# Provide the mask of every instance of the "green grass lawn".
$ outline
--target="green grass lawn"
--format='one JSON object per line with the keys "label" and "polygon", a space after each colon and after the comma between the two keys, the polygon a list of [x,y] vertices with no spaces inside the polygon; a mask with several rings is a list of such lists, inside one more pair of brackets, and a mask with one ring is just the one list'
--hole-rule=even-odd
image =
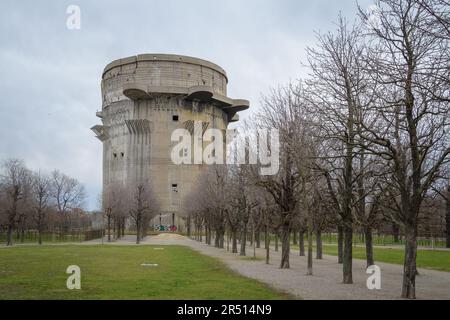
{"label": "green grass lawn", "polygon": [[[417,257],[417,266],[420,268],[424,268],[450,272],[450,251],[428,250],[418,250]],[[382,248],[374,247],[374,255],[375,263],[377,261],[398,264],[403,264],[404,254],[404,250],[400,249]],[[359,259],[366,259],[365,247],[353,247],[353,257]],[[323,245],[323,253],[337,256],[337,245]]]}
{"label": "green grass lawn", "polygon": [[[0,299],[286,299],[288,296],[254,280],[243,277],[228,269],[222,262],[181,246],[159,246],[165,250],[154,250],[155,246],[111,246],[56,245],[52,246],[43,246],[0,248]],[[81,290],[68,290],[65,285],[69,275],[65,273],[68,265],[78,265],[81,270]],[[141,263],[157,263],[158,267],[142,267]]]}

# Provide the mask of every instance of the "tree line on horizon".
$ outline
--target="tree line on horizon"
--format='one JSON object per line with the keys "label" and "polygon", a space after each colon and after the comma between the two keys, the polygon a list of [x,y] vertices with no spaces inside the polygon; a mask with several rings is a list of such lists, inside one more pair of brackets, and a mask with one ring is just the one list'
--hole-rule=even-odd
{"label": "tree line on horizon", "polygon": [[[50,233],[57,236],[69,235],[75,231],[83,231],[92,230],[92,224],[96,217],[86,214],[82,207],[86,196],[84,187],[79,181],[57,170],[47,173],[40,170],[34,171],[29,169],[22,159],[7,159],[0,163],[0,232],[6,235],[6,246],[12,246],[15,232],[20,242],[24,242],[26,232],[36,232],[37,244],[42,245],[45,234]],[[125,235],[126,228],[136,230],[138,244],[147,234],[150,221],[159,211],[150,181],[137,182],[133,187],[126,187],[120,183],[114,183],[104,189],[100,198],[101,216],[100,230],[105,230],[108,242],[120,238]],[[100,237],[100,233],[94,235]]]}
{"label": "tree line on horizon", "polygon": [[90,220],[84,213],[82,207],[85,196],[84,186],[77,180],[57,170],[47,174],[40,170],[36,171],[30,170],[21,159],[9,159],[2,161],[0,169],[0,227],[6,231],[6,246],[13,246],[13,233],[17,231],[20,241],[24,241],[25,232],[29,230],[37,230],[37,244],[42,244],[43,234],[48,231],[56,231],[61,234],[66,234],[75,229],[87,229],[90,224]]}

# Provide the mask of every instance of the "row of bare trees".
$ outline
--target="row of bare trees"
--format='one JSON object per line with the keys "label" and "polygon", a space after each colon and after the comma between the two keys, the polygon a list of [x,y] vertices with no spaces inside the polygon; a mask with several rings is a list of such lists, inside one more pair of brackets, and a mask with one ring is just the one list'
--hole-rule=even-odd
{"label": "row of bare trees", "polygon": [[126,187],[120,183],[115,183],[108,186],[103,190],[102,201],[102,205],[108,242],[118,239],[124,236],[127,221],[130,221],[133,226],[136,230],[136,243],[139,244],[142,238],[145,237],[151,220],[159,211],[158,203],[155,196],[150,182],[147,181],[143,182],[138,182],[132,187]]}
{"label": "row of bare trees", "polygon": [[[377,0],[377,10],[369,14],[359,9],[359,21],[352,24],[339,15],[336,32],[318,33],[316,45],[307,49],[307,59],[304,65],[309,71],[307,78],[273,90],[262,98],[260,112],[240,130],[251,128],[278,130],[280,141],[280,169],[276,175],[260,176],[257,165],[215,166],[199,181],[199,185],[185,201],[198,238],[204,231],[207,243],[211,243],[214,233],[216,247],[224,247],[225,229],[231,239],[233,253],[238,251],[236,238],[241,243],[240,254],[245,255],[248,231],[252,229],[251,242],[258,238],[261,231],[279,235],[281,242],[281,268],[289,268],[290,240],[292,233],[299,236],[300,254],[305,254],[303,236],[307,238],[308,274],[313,274],[313,235],[315,234],[317,250],[316,257],[321,258],[320,233],[329,225],[337,226],[339,259],[343,266],[343,283],[352,284],[352,243],[355,230],[363,230],[366,247],[367,265],[374,264],[372,233],[388,224],[401,231],[405,238],[405,253],[402,298],[416,298],[415,287],[418,230],[434,213],[429,204],[441,201],[446,203],[445,211],[447,243],[450,247],[449,177],[450,141],[449,105],[450,99],[450,35],[449,4],[447,0]],[[268,262],[270,236],[265,236]],[[278,236],[274,245],[278,248]]]}
{"label": "row of bare trees", "polygon": [[[61,234],[68,234],[75,228],[88,227],[90,220],[81,208],[85,197],[84,187],[76,180],[56,170],[48,174],[41,171],[31,171],[22,160],[10,159],[2,162],[0,173],[0,227],[6,230],[6,245],[11,246],[13,242],[13,235],[16,230],[23,242],[25,231],[37,231],[37,242],[41,245],[44,232],[57,230]],[[137,244],[146,234],[150,221],[159,210],[150,183],[145,183],[136,183],[135,188],[126,188],[119,184],[115,184],[104,190],[102,200],[103,210],[106,226],[108,241],[111,241],[111,230],[115,239],[124,235],[127,221],[131,221],[136,228],[137,236]]]}
{"label": "row of bare trees", "polygon": [[26,230],[36,230],[38,234],[38,243],[42,245],[42,236],[45,230],[56,228],[61,232],[69,232],[73,227],[77,227],[80,223],[85,224],[82,220],[81,208],[85,195],[83,186],[76,180],[56,170],[49,174],[28,169],[22,160],[12,159],[4,161],[1,165],[0,176],[0,224],[6,228],[6,245],[10,247],[13,243],[13,232],[17,229],[23,235]]}

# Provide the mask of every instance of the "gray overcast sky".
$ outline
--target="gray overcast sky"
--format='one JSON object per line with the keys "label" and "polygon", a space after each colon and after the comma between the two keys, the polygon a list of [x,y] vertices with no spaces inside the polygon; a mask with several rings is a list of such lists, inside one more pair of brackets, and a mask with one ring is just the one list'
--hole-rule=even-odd
{"label": "gray overcast sky", "polygon": [[[47,170],[58,169],[76,178],[86,186],[88,197],[85,208],[94,209],[98,204],[98,195],[101,191],[102,145],[88,128],[101,122],[94,114],[101,106],[100,81],[103,67],[112,60],[142,53],[172,53],[198,57],[217,63],[226,70],[229,77],[229,97],[249,99],[251,103],[251,112],[257,112],[260,94],[269,88],[306,74],[300,63],[307,45],[314,45],[314,31],[332,31],[340,10],[347,18],[356,19],[356,0],[228,1],[150,1],[8,1],[2,0],[0,6],[0,112],[0,160],[13,157],[24,159],[30,168]],[[81,30],[68,30],[66,26],[67,8],[72,3],[81,8]],[[360,7],[366,8],[371,4],[371,0],[359,0]]]}

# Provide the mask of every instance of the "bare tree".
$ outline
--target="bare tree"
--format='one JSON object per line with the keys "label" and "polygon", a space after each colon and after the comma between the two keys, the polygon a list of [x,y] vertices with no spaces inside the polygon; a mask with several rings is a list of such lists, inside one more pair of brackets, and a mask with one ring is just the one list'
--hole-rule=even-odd
{"label": "bare tree", "polygon": [[[249,171],[250,167],[247,165],[234,166],[231,171],[230,186],[230,210],[234,211],[233,215],[239,232],[240,242],[240,256],[246,256],[246,247],[248,239],[248,227],[252,214],[252,210],[258,205],[258,201],[254,196],[253,180],[249,178]],[[233,246],[235,242],[235,239],[233,239]]]}
{"label": "bare tree", "polygon": [[16,225],[18,217],[24,209],[24,204],[29,192],[30,184],[30,173],[23,161],[16,159],[11,159],[3,162],[2,167],[2,172],[0,176],[0,182],[1,192],[3,193],[6,204],[5,212],[7,216],[7,234],[6,245],[10,247],[13,243],[12,238],[14,228]]}
{"label": "bare tree", "polygon": [[106,219],[106,226],[107,232],[108,242],[111,242],[111,231],[114,223],[115,236],[116,238],[120,237],[120,233],[122,218],[124,209],[125,197],[126,192],[119,184],[114,184],[103,191],[102,200],[102,204],[104,215]]}
{"label": "bare tree", "polygon": [[[440,168],[449,161],[449,107],[445,102],[449,96],[448,83],[448,68],[449,46],[448,39],[434,36],[439,30],[429,30],[432,26],[427,22],[427,9],[412,0],[406,1],[383,0],[379,2],[378,23],[367,30],[371,33],[373,43],[372,53],[368,55],[367,72],[372,77],[374,86],[377,90],[377,100],[366,108],[366,118],[359,120],[363,130],[362,138],[367,142],[361,144],[366,150],[386,161],[388,172],[385,181],[389,187],[389,193],[394,205],[391,217],[404,228],[406,240],[402,298],[416,298],[415,284],[416,270],[418,216],[421,205],[431,185],[440,175]],[[361,12],[362,19],[367,19],[366,13]]]}
{"label": "bare tree", "polygon": [[257,184],[265,189],[273,198],[279,209],[279,218],[281,233],[282,249],[280,268],[289,268],[290,242],[291,229],[297,212],[296,208],[298,201],[296,194],[296,190],[299,184],[299,176],[295,163],[294,148],[290,145],[295,138],[295,127],[297,126],[298,114],[298,107],[299,101],[291,84],[288,87],[272,90],[270,94],[262,98],[262,111],[257,117],[259,127],[269,130],[275,129],[279,131],[280,147],[280,167],[279,171],[276,175],[261,177]]}
{"label": "bare tree", "polygon": [[319,165],[328,181],[329,192],[342,222],[344,239],[343,258],[343,282],[347,284],[352,283],[352,244],[354,220],[352,202],[355,183],[354,168],[355,148],[357,135],[356,124],[358,110],[365,101],[367,86],[366,76],[362,68],[363,56],[365,48],[362,42],[362,32],[358,26],[349,26],[344,18],[339,17],[336,33],[319,34],[317,47],[307,49],[308,66],[310,70],[310,77],[307,82],[308,99],[318,120],[319,128],[319,133],[326,142],[327,146],[320,155],[323,162]]}
{"label": "bare tree", "polygon": [[208,221],[210,222],[211,226],[215,233],[215,246],[219,248],[224,248],[225,225],[226,221],[227,190],[228,178],[227,167],[224,165],[213,165],[206,173],[205,178],[201,183],[204,195],[204,201],[209,209]]}
{"label": "bare tree", "polygon": [[138,183],[135,187],[130,190],[128,196],[128,202],[129,214],[135,223],[136,227],[136,244],[140,243],[144,229],[148,227],[145,222],[150,220],[150,219],[157,211],[157,206],[152,189],[149,183]]}
{"label": "bare tree", "polygon": [[202,191],[204,189],[201,185],[201,178],[196,182],[187,196],[182,199],[182,206],[186,212],[189,216],[194,225],[194,239],[201,242],[203,239],[203,235],[204,217],[203,213],[204,209],[203,198],[204,195]]}
{"label": "bare tree", "polygon": [[84,188],[77,180],[66,175],[57,170],[56,170],[51,173],[52,185],[52,195],[55,201],[58,213],[61,220],[60,225],[61,230],[68,231],[70,228],[70,218],[69,214],[70,210],[81,206],[85,196]]}
{"label": "bare tree", "polygon": [[50,205],[51,195],[51,181],[49,177],[40,171],[34,173],[32,177],[31,194],[33,210],[33,214],[32,216],[36,225],[38,232],[38,244],[41,245],[42,243],[42,235]]}

